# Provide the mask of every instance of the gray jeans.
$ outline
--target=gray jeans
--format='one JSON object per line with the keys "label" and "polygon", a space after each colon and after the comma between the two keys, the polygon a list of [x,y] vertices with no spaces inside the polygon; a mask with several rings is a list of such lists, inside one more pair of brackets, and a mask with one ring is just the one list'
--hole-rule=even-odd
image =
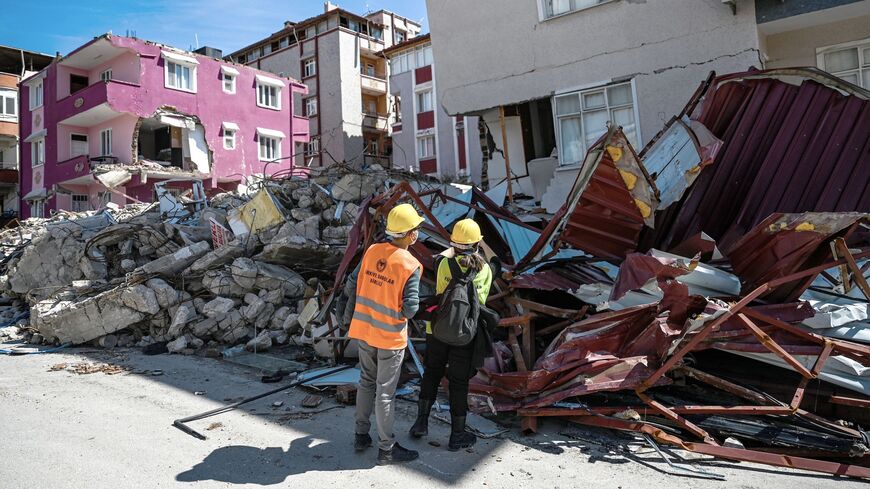
{"label": "gray jeans", "polygon": [[388,350],[375,348],[360,340],[359,345],[359,359],[361,374],[356,400],[355,433],[360,434],[370,433],[371,425],[370,419],[373,409],[375,413],[378,436],[378,447],[382,450],[391,450],[395,442],[395,437],[393,431],[394,417],[393,402],[405,350]]}

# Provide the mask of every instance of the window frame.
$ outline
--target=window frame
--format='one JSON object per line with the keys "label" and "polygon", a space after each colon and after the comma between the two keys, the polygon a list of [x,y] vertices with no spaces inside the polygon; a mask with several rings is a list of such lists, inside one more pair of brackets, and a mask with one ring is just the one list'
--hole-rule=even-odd
{"label": "window frame", "polygon": [[100,73],[100,80],[107,83],[113,79],[113,72],[112,68],[108,68]]}
{"label": "window frame", "polygon": [[[237,146],[236,141],[236,130],[224,128],[223,131],[223,148],[226,150],[235,150]],[[228,145],[228,141],[231,143]]]}
{"label": "window frame", "polygon": [[[281,158],[281,138],[259,134],[258,135],[258,160],[271,162]],[[264,144],[267,140],[275,143],[273,148],[271,144],[267,145],[267,154],[264,154]],[[268,152],[269,151],[273,152],[272,157],[269,157]]]}
{"label": "window frame", "polygon": [[[417,150],[417,157],[418,161],[431,159],[437,157],[436,139],[434,134],[424,134],[416,136]],[[430,145],[426,141],[431,141],[431,154],[424,154],[424,149],[428,149]]]}
{"label": "window frame", "polygon": [[306,157],[313,157],[318,155],[320,151],[320,147],[319,145],[320,139],[316,137],[311,137],[309,142],[303,143],[303,155]]}
{"label": "window frame", "polygon": [[44,218],[45,210],[44,212],[45,200],[40,198],[39,200],[35,200],[31,201],[30,207],[31,213],[31,217]]}
{"label": "window frame", "polygon": [[[630,141],[636,148],[639,143],[641,135],[635,79],[630,80],[615,82],[609,81],[592,84],[557,93],[552,96],[551,101],[553,109],[553,121],[556,139],[559,162],[559,167],[572,166],[582,163],[591,143],[587,143],[587,130],[584,115],[592,112],[603,111],[607,112],[608,122],[613,123],[613,110],[631,108],[634,125],[633,133],[634,141],[628,136]],[[578,119],[580,126],[580,135],[582,139],[583,150],[579,157],[576,161],[566,161],[562,133],[562,121],[568,119]],[[613,104],[609,100],[611,92],[615,87],[628,86],[631,97],[631,103]],[[558,105],[558,99],[572,97],[577,97],[577,108],[575,112],[560,113]],[[596,95],[600,91],[604,97],[604,105],[596,106],[586,106],[586,95]]]}
{"label": "window frame", "polygon": [[303,61],[303,79],[312,77],[317,75],[317,62],[315,58],[308,58]]}
{"label": "window frame", "polygon": [[[434,109],[433,91],[431,88],[427,88],[416,91],[415,96],[415,113],[418,115],[427,112],[433,111]],[[427,104],[423,103],[428,100],[428,109],[422,111],[422,108]],[[421,96],[424,96],[427,95],[429,96],[422,99],[421,100]]]}
{"label": "window frame", "polygon": [[[10,88],[0,87],[0,119],[13,120],[18,120],[18,92],[15,90]],[[14,112],[10,114],[6,112],[7,102],[8,98],[12,100],[12,107]]]}
{"label": "window frame", "polygon": [[100,156],[113,156],[113,132],[112,128],[107,128],[100,131]]}
{"label": "window frame", "polygon": [[[222,74],[222,92],[229,94],[236,94],[236,90],[237,84],[236,75],[231,74],[224,72]],[[231,85],[228,90],[227,86],[228,81]]]}
{"label": "window frame", "polygon": [[[89,195],[85,194],[71,194],[71,210],[74,212],[85,212],[90,210],[90,199]],[[85,204],[85,207],[82,209],[77,209],[76,202]],[[77,200],[76,198],[80,198]]]}
{"label": "window frame", "polygon": [[[190,93],[197,93],[197,64],[191,63],[185,63],[180,61],[164,58],[164,87],[170,89]],[[170,65],[174,65],[178,67],[185,68],[190,71],[189,79],[191,88],[179,87],[170,84],[170,79],[174,80],[177,75],[170,76]]]}
{"label": "window frame", "polygon": [[[870,90],[870,83],[866,86],[864,86],[863,72],[870,72],[870,55],[865,55],[865,50],[870,52],[870,38],[816,48],[817,67],[831,74],[840,78],[844,75],[855,74],[857,78],[856,85],[865,89]],[[857,67],[853,69],[843,70],[836,72],[829,71],[826,66],[825,59],[826,55],[855,48],[857,52]],[[870,75],[867,80],[870,81]]]}
{"label": "window frame", "polygon": [[44,78],[39,78],[39,81],[34,81],[30,84],[28,84],[29,90],[29,109],[32,111],[42,107],[44,103]]}
{"label": "window frame", "polygon": [[[70,150],[69,155],[70,159],[80,156],[86,156],[90,153],[89,140],[89,135],[84,133],[70,133]],[[73,137],[75,136],[83,137],[85,138],[84,142],[86,146],[86,152],[82,155],[74,154],[74,144]]]}
{"label": "window frame", "polygon": [[569,4],[568,10],[557,14],[550,14],[550,9],[548,4],[552,0],[538,0],[537,5],[539,16],[539,20],[542,22],[547,21],[580,12],[617,1],[618,0],[597,0],[597,3],[580,7],[576,7],[576,0],[568,0]]}
{"label": "window frame", "polygon": [[31,166],[35,168],[36,167],[43,166],[45,163],[45,139],[46,138],[42,137],[31,141]]}
{"label": "window frame", "polygon": [[[316,96],[312,96],[314,97],[309,97],[304,100],[304,104],[305,116],[310,118],[318,115],[318,101]],[[311,110],[313,106],[313,111]]]}
{"label": "window frame", "polygon": [[[275,85],[263,83],[257,79],[256,86],[257,107],[260,107],[280,111],[282,108],[281,95],[282,97],[282,88]],[[263,89],[270,89],[275,91],[275,96],[270,95],[269,98],[274,98],[276,105],[270,105],[263,102],[261,97]]]}

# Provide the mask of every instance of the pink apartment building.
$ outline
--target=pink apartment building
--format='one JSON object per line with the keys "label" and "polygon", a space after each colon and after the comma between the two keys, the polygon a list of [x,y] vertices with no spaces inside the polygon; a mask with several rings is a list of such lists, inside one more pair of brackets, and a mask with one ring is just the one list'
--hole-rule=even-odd
{"label": "pink apartment building", "polygon": [[48,67],[21,82],[20,115],[21,166],[20,177],[21,217],[44,216],[52,210],[89,210],[111,201],[119,204],[154,201],[154,183],[173,180],[166,185],[182,189],[202,180],[207,192],[233,188],[248,176],[290,170],[297,145],[308,141],[308,120],[295,114],[294,93],[307,94],[307,88],[300,82],[220,59],[220,53],[207,47],[192,53],[138,39],[106,34],[53,61]]}

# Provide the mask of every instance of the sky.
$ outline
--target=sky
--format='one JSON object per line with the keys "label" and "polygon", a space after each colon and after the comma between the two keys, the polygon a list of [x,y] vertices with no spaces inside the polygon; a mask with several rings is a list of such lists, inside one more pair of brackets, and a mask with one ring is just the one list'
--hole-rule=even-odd
{"label": "sky", "polygon": [[[183,49],[193,48],[206,45],[220,49],[227,54],[280,30],[285,20],[299,21],[322,13],[324,2],[319,0],[48,0],[33,1],[15,0],[7,3],[4,9],[5,22],[0,32],[0,44],[53,55],[59,51],[63,56],[92,38],[110,31],[117,35],[135,34],[139,38],[157,42]],[[384,9],[423,23],[423,33],[428,32],[425,0],[332,0],[341,7],[357,14]]]}

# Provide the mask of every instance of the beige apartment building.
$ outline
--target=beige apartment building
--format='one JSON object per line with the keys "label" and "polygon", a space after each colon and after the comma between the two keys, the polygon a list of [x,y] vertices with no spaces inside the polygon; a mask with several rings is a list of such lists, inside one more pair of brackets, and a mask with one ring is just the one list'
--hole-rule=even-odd
{"label": "beige apartment building", "polygon": [[300,101],[304,116],[309,118],[311,141],[297,149],[297,165],[324,166],[336,162],[388,164],[392,148],[390,144],[391,116],[393,101],[390,96],[387,60],[378,53],[391,46],[417,36],[421,29],[420,23],[384,10],[361,15],[346,11],[327,1],[322,14],[299,22],[286,21],[282,30],[228,55],[227,59],[281,75],[299,79],[309,87],[309,93]]}
{"label": "beige apartment building", "polygon": [[[587,148],[613,124],[620,125],[638,150],[661,130],[666,121],[679,112],[699,84],[713,71],[722,74],[756,68],[815,66],[870,89],[870,0],[527,0],[427,0],[434,57],[439,69],[434,73],[438,99],[449,116],[480,116],[492,133],[497,150],[487,165],[490,183],[505,180],[507,166],[502,154],[507,154],[515,191],[532,196],[550,210],[558,208],[572,184]],[[502,145],[501,126],[508,144]]]}

